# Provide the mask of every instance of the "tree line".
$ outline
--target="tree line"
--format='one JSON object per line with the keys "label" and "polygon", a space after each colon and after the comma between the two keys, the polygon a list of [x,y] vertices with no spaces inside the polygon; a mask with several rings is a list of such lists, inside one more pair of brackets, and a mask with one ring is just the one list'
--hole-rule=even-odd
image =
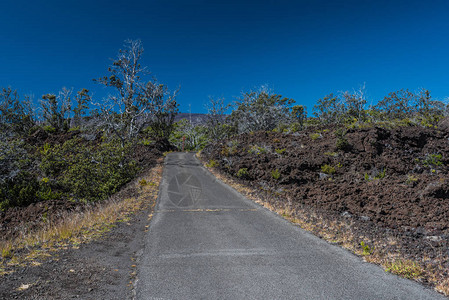
{"label": "tree line", "polygon": [[364,86],[354,91],[328,95],[318,100],[310,116],[306,106],[297,104],[295,100],[273,92],[264,86],[257,89],[244,92],[232,103],[228,103],[222,98],[210,97],[204,122],[194,123],[187,119],[175,122],[175,118],[178,113],[177,90],[173,91],[150,75],[149,70],[140,64],[144,50],[140,40],[127,40],[105,75],[94,81],[110,89],[110,95],[101,101],[93,99],[88,89],[82,89],[74,93],[72,89],[63,88],[58,94],[43,94],[37,109],[30,97],[21,98],[12,88],[2,88],[0,94],[0,210],[44,200],[61,199],[87,202],[105,199],[134,177],[142,167],[133,156],[136,147],[151,146],[169,141],[180,149],[183,145],[188,150],[200,150],[208,144],[239,134],[260,131],[279,131],[287,134],[297,132],[311,126],[361,127],[366,126],[417,126],[434,127],[449,111],[448,104],[432,99],[430,91],[422,89],[417,92],[401,90],[390,93],[374,105],[368,106]]}
{"label": "tree line", "polygon": [[140,66],[144,48],[139,40],[127,40],[108,70],[108,75],[95,80],[99,84],[110,88],[110,96],[100,101],[94,101],[87,89],[82,89],[75,93],[70,89],[64,88],[57,94],[44,94],[37,108],[30,97],[21,98],[16,91],[9,87],[1,89],[0,96],[0,210],[10,207],[27,205],[37,201],[62,199],[85,202],[102,200],[118,190],[121,186],[133,178],[142,168],[133,156],[136,147],[145,145],[150,146],[168,139],[174,129],[174,119],[178,111],[178,105],[176,101],[177,91],[171,92],[168,88],[153,77],[149,78],[148,68]]}

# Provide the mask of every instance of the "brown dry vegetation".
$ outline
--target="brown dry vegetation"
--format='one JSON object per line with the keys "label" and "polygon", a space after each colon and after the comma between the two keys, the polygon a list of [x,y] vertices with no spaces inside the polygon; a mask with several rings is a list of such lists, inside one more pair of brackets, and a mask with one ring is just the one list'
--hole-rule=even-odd
{"label": "brown dry vegetation", "polygon": [[246,134],[206,147],[202,153],[203,160],[209,168],[214,167],[214,173],[249,197],[304,228],[329,241],[340,245],[363,257],[367,261],[382,265],[385,270],[432,286],[448,296],[449,256],[449,188],[449,132],[445,130],[409,126],[390,129],[376,127],[360,129],[350,129],[343,138],[347,143],[343,148],[337,144],[342,140],[333,127],[313,128],[294,134],[263,132]]}

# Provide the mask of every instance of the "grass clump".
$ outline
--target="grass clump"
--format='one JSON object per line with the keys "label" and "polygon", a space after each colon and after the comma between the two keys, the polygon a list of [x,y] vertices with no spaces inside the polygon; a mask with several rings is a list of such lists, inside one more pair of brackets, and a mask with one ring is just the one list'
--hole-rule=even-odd
{"label": "grass clump", "polygon": [[424,271],[421,266],[417,263],[413,261],[409,260],[397,260],[395,261],[387,264],[386,271],[395,274],[402,276],[409,279],[415,279],[420,278],[424,275]]}

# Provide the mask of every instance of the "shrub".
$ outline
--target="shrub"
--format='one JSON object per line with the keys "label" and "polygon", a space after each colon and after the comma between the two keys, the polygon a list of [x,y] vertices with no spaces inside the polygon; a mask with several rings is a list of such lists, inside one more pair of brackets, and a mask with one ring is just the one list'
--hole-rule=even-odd
{"label": "shrub", "polygon": [[43,127],[43,130],[48,133],[52,133],[51,134],[56,132],[56,128],[50,125],[47,125]]}
{"label": "shrub", "polygon": [[223,146],[222,151],[221,149],[221,154],[225,156],[229,156],[237,154],[238,150],[239,142],[235,140],[232,141],[226,144],[228,145]]}
{"label": "shrub", "polygon": [[375,249],[373,246],[372,248],[363,241],[360,244],[362,248],[362,255],[366,256],[369,255],[373,254]]}
{"label": "shrub", "polygon": [[443,164],[441,160],[442,159],[442,155],[440,154],[427,154],[425,158],[422,162],[424,166],[429,167],[435,167],[440,166]]}
{"label": "shrub", "polygon": [[413,186],[418,182],[418,178],[413,175],[409,175],[411,174],[407,175],[407,177],[406,184],[409,185]]}
{"label": "shrub", "polygon": [[281,155],[287,150],[284,148],[280,149],[275,149],[275,152],[280,155]]}
{"label": "shrub", "polygon": [[334,152],[325,152],[324,155],[335,157],[339,156],[338,155],[338,153]]}
{"label": "shrub", "polygon": [[315,140],[322,137],[323,136],[319,133],[312,133],[314,134],[310,134],[310,138],[313,140]]}
{"label": "shrub", "polygon": [[326,164],[322,166],[321,167],[321,171],[326,174],[329,175],[331,175],[335,173],[336,171],[337,170],[333,167],[327,164]]}
{"label": "shrub", "polygon": [[209,163],[206,164],[207,167],[212,168],[217,167],[218,165],[217,161],[213,160],[210,160]]}
{"label": "shrub", "polygon": [[253,147],[252,145],[248,151],[248,153],[260,155],[260,154],[264,154],[268,152],[268,148],[266,147],[262,147],[255,145],[253,145]]}
{"label": "shrub", "polygon": [[3,210],[9,207],[21,206],[25,206],[35,202],[37,202],[39,189],[40,188],[39,183],[34,175],[28,172],[21,172],[13,179],[7,179],[4,183],[0,185],[0,210]]}
{"label": "shrub", "polygon": [[128,159],[129,147],[122,148],[120,144],[115,142],[105,143],[96,146],[84,145],[82,147],[78,146],[84,142],[78,138],[66,141],[63,145],[57,144],[53,146],[46,144],[40,149],[41,163],[40,167],[44,174],[55,182],[52,186],[44,185],[45,189],[40,192],[39,196],[42,198],[55,197],[57,192],[62,192],[65,197],[85,201],[96,201],[104,199],[117,191],[123,185],[136,175],[138,168],[135,162]]}
{"label": "shrub", "polygon": [[273,179],[278,180],[280,179],[280,175],[281,175],[279,170],[278,169],[274,169],[276,170],[271,171],[271,175]]}
{"label": "shrub", "polygon": [[378,170],[376,169],[373,170],[371,176],[367,173],[365,173],[364,177],[366,181],[369,181],[377,179],[383,179],[386,175],[386,168],[382,168],[382,171],[380,172],[376,171]]}
{"label": "shrub", "polygon": [[240,168],[236,174],[237,177],[242,178],[248,177],[248,169],[246,168],[241,168],[241,170]]}
{"label": "shrub", "polygon": [[336,149],[344,151],[349,150],[350,146],[350,145],[347,139],[346,138],[346,131],[341,129],[337,129],[335,132],[335,134],[337,138],[336,145]]}

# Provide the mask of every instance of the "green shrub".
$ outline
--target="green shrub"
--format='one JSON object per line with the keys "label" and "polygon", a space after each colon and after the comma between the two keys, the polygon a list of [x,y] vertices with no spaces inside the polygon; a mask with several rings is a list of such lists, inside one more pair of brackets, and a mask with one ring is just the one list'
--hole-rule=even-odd
{"label": "green shrub", "polygon": [[326,164],[322,166],[321,167],[321,171],[326,174],[329,175],[331,175],[335,173],[336,171],[337,170],[333,167],[327,164]]}
{"label": "green shrub", "polygon": [[139,144],[146,146],[148,146],[152,144],[153,142],[154,144],[154,141],[150,139],[143,138],[143,139],[139,141]]}
{"label": "green shrub", "polygon": [[406,184],[409,185],[413,186],[418,182],[418,178],[416,176],[408,174],[407,177]]}
{"label": "green shrub", "polygon": [[279,180],[281,175],[279,170],[278,169],[274,169],[276,170],[271,171],[271,175],[273,179],[278,180]]}
{"label": "green shrub", "polygon": [[46,132],[51,134],[56,132],[56,128],[50,125],[47,125],[43,127],[43,130]]}
{"label": "green shrub", "polygon": [[422,160],[423,165],[427,167],[433,167],[442,166],[442,155],[440,154],[427,154],[425,158],[425,159]]}
{"label": "green shrub", "polygon": [[313,140],[315,140],[322,137],[323,136],[319,133],[312,133],[314,134],[310,134],[310,138]]}
{"label": "green shrub", "polygon": [[79,131],[80,129],[80,127],[78,126],[74,126],[76,127],[72,127],[67,131],[70,132]]}
{"label": "green shrub", "polygon": [[2,184],[0,186],[0,211],[10,207],[21,206],[25,206],[38,201],[39,184],[35,176],[28,172],[21,172],[13,179],[7,180]]}
{"label": "green shrub", "polygon": [[253,145],[253,147],[252,145],[248,151],[248,153],[253,154],[258,154],[256,155],[264,154],[268,152],[268,149],[266,147],[262,147],[255,145]]}
{"label": "green shrub", "polygon": [[378,173],[376,172],[371,176],[367,173],[364,174],[364,177],[366,181],[369,181],[377,179],[381,179],[385,178],[386,174],[386,168],[382,168],[382,171]]}
{"label": "green shrub", "polygon": [[275,149],[275,152],[280,155],[281,155],[287,150],[284,148],[280,149]]}
{"label": "green shrub", "polygon": [[235,140],[234,140],[230,142],[222,148],[221,153],[224,156],[230,156],[234,155],[238,153],[238,150],[239,142]]}
{"label": "green shrub", "polygon": [[376,248],[372,247],[372,248],[364,242],[362,241],[360,244],[362,248],[362,255],[366,256],[370,255],[374,253],[374,249]]}
{"label": "green shrub", "polygon": [[237,177],[242,178],[248,177],[248,169],[246,168],[241,168],[241,170],[240,168],[236,174]]}
{"label": "green shrub", "polygon": [[215,160],[210,160],[209,163],[206,164],[207,167],[212,168],[217,167],[218,165],[217,161]]}
{"label": "green shrub", "polygon": [[123,185],[133,178],[139,170],[136,163],[127,159],[130,148],[128,147],[123,148],[120,144],[115,142],[105,143],[95,146],[83,144],[82,140],[78,138],[74,138],[61,145],[60,144],[52,145],[46,144],[40,149],[41,161],[40,167],[45,176],[50,178],[56,183],[52,186],[47,188],[47,184],[43,186],[46,188],[40,191],[39,196],[42,200],[62,196],[83,201],[95,201],[102,200],[114,193]]}
{"label": "green shrub", "polygon": [[338,155],[338,153],[334,152],[325,152],[324,155],[335,157],[339,156]]}

